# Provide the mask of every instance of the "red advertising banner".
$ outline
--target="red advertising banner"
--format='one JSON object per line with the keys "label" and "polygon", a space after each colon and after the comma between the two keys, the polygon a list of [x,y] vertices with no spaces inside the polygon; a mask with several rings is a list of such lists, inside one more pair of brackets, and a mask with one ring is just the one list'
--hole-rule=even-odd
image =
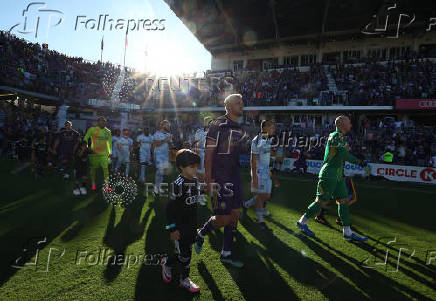
{"label": "red advertising banner", "polygon": [[436,108],[436,99],[397,99],[395,105],[395,109],[398,110],[435,110]]}

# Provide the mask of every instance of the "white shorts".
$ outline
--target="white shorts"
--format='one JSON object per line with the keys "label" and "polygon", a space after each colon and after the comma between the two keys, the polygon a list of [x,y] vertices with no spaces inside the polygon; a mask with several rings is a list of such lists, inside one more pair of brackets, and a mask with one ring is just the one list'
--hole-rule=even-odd
{"label": "white shorts", "polygon": [[125,163],[130,162],[130,155],[124,156],[120,154],[118,156],[118,162],[121,164]]}
{"label": "white shorts", "polygon": [[169,159],[167,158],[160,157],[156,157],[155,160],[155,164],[157,169],[165,169],[169,167]]}
{"label": "white shorts", "polygon": [[272,180],[270,176],[268,175],[264,175],[258,174],[258,186],[257,188],[253,187],[251,187],[251,192],[261,194],[271,194],[272,186]]}
{"label": "white shorts", "polygon": [[143,150],[145,151],[140,150],[139,155],[140,162],[142,163],[146,162],[150,162],[151,157],[150,152],[150,150]]}

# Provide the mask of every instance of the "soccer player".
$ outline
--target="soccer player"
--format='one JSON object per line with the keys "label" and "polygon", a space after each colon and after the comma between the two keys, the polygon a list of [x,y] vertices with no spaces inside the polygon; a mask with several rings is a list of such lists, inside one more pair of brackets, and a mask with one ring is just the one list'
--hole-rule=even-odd
{"label": "soccer player", "polygon": [[189,277],[192,252],[192,246],[195,240],[197,225],[197,204],[199,192],[198,187],[198,182],[196,178],[197,170],[200,163],[200,157],[192,151],[187,149],[180,149],[176,155],[176,166],[181,173],[171,186],[171,195],[170,200],[167,205],[166,212],[168,223],[166,227],[170,232],[170,238],[174,241],[177,251],[177,255],[162,258],[161,264],[162,268],[162,279],[168,284],[172,279],[172,268],[177,264],[181,265],[182,269],[180,276],[179,286],[193,293],[198,292],[200,289],[198,285],[191,281]]}
{"label": "soccer player", "polygon": [[343,169],[345,161],[356,164],[364,165],[364,162],[350,154],[347,148],[344,135],[350,132],[352,126],[349,118],[343,115],[339,115],[335,120],[336,130],[330,134],[327,143],[323,163],[319,175],[316,197],[315,201],[311,203],[296,225],[302,232],[309,236],[313,237],[316,235],[307,227],[307,220],[318,214],[322,206],[326,204],[333,198],[338,200],[338,214],[342,222],[343,228],[343,236],[346,241],[366,241],[367,237],[361,237],[352,232],[350,227],[351,223],[349,209],[349,200],[348,193],[343,173]]}
{"label": "soccer player", "polygon": [[141,180],[144,184],[146,180],[146,167],[145,165],[150,163],[151,157],[151,145],[153,140],[153,136],[149,134],[149,129],[147,128],[146,127],[143,133],[141,129],[141,134],[137,136],[136,140],[140,145],[139,153],[139,157],[141,165],[140,182]]}
{"label": "soccer player", "polygon": [[97,120],[97,126],[89,128],[83,140],[87,143],[90,138],[91,140],[91,152],[93,152],[89,155],[90,171],[90,175],[92,183],[91,190],[96,190],[95,179],[96,181],[96,169],[100,167],[103,169],[104,179],[105,183],[108,183],[109,177],[108,164],[112,149],[112,141],[111,132],[106,126],[106,118],[100,116]]}
{"label": "soccer player", "polygon": [[[195,143],[197,149],[197,153],[199,154],[201,161],[201,165],[199,170],[198,171],[198,179],[203,183],[205,179],[204,172],[205,174],[204,161],[204,151],[206,139],[207,132],[209,125],[209,123],[213,120],[209,117],[205,117],[204,120],[204,127],[197,130],[194,137],[194,145]],[[202,196],[202,193],[199,197],[199,204],[203,206],[206,206],[206,202],[203,194]]]}
{"label": "soccer player", "polygon": [[117,170],[118,153],[118,149],[116,146],[121,134],[119,129],[115,129],[114,131],[114,135],[112,137],[112,145],[114,145],[115,146],[112,151],[111,159],[112,169]]}
{"label": "soccer player", "polygon": [[130,159],[130,155],[132,151],[133,147],[133,141],[129,136],[129,129],[123,129],[123,135],[122,137],[118,139],[116,147],[118,152],[117,168],[116,168],[118,171],[123,163],[125,166],[125,175],[127,176],[129,175]]}
{"label": "soccer player", "polygon": [[152,152],[154,156],[154,160],[156,168],[155,181],[155,186],[154,190],[156,195],[160,193],[160,186],[163,180],[163,176],[165,171],[169,165],[169,147],[172,140],[172,135],[168,132],[170,132],[170,123],[166,120],[162,120],[159,125],[158,129],[155,133],[153,137],[152,148]]}
{"label": "soccer player", "polygon": [[251,186],[251,190],[257,194],[254,197],[244,203],[244,207],[248,208],[255,203],[257,221],[260,227],[264,230],[271,231],[271,230],[266,224],[263,219],[265,208],[264,209],[265,202],[271,198],[272,181],[270,168],[271,146],[271,140],[275,130],[275,125],[273,121],[267,120],[263,120],[261,124],[261,133],[252,140],[251,151],[251,175],[252,179]]}
{"label": "soccer player", "polygon": [[68,169],[71,167],[73,160],[73,156],[80,141],[80,134],[76,131],[72,129],[72,121],[65,121],[65,129],[59,132],[55,141],[54,147],[53,148],[53,152],[55,155],[59,154],[59,157],[64,174],[64,179],[68,179],[69,177]]}
{"label": "soccer player", "polygon": [[239,159],[242,146],[246,135],[238,121],[242,118],[244,103],[240,94],[234,94],[227,96],[224,102],[226,114],[218,118],[211,122],[206,138],[205,157],[205,178],[206,186],[211,197],[214,214],[204,225],[198,232],[195,245],[196,252],[200,253],[204,241],[204,237],[214,229],[224,227],[223,247],[220,258],[221,262],[239,268],[243,267],[243,263],[232,256],[233,232],[236,228],[240,214],[240,209],[242,205],[242,185],[240,175],[240,170]]}

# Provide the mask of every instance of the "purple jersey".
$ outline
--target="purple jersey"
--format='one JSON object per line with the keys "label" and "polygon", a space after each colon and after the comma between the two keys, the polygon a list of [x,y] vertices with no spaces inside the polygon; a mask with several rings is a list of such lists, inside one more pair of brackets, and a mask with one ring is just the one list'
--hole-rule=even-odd
{"label": "purple jersey", "polygon": [[59,143],[59,153],[64,154],[72,154],[73,152],[74,147],[80,140],[80,136],[78,132],[74,130],[69,130],[71,131],[63,130],[65,131],[61,131],[58,135]]}
{"label": "purple jersey", "polygon": [[209,129],[207,133],[207,138],[212,140],[215,142],[216,150],[212,159],[212,177],[216,180],[239,180],[240,166],[239,159],[242,146],[246,138],[246,136],[240,124],[231,120],[225,115],[219,117],[211,122]]}

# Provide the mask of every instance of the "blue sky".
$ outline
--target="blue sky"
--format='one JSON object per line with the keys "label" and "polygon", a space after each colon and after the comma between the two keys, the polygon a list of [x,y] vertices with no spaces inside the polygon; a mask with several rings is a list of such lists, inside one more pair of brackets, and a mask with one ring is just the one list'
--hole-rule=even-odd
{"label": "blue sky", "polygon": [[[123,60],[125,36],[127,20],[134,19],[130,24],[131,28],[136,24],[140,23],[141,27],[129,31],[126,65],[142,70],[149,70],[167,75],[173,73],[203,71],[210,69],[211,55],[171,10],[163,0],[124,0],[120,1],[86,0],[40,0],[30,1],[2,0],[2,9],[0,13],[0,29],[9,30],[12,26],[19,24],[11,31],[16,35],[32,42],[47,43],[50,48],[71,56],[78,56],[89,60],[96,61],[100,59],[100,43],[103,35],[104,42],[103,60],[122,65]],[[90,28],[94,23],[97,28],[99,15],[109,15],[105,20],[113,19],[113,28],[117,23],[117,19],[125,19],[124,28],[110,31],[108,20],[105,31],[102,30],[102,20],[100,30]],[[145,30],[141,19],[166,19],[157,25],[162,29],[165,25],[165,30]],[[26,30],[30,33],[18,33],[24,31],[24,18],[22,14],[27,5],[36,2],[45,3],[32,5],[27,13]],[[36,22],[39,15],[39,24],[36,39],[35,34]],[[97,20],[88,22],[88,30],[81,21],[85,21],[90,19]],[[54,10],[62,12],[48,12],[43,10]],[[58,26],[54,25],[62,18]]]}

